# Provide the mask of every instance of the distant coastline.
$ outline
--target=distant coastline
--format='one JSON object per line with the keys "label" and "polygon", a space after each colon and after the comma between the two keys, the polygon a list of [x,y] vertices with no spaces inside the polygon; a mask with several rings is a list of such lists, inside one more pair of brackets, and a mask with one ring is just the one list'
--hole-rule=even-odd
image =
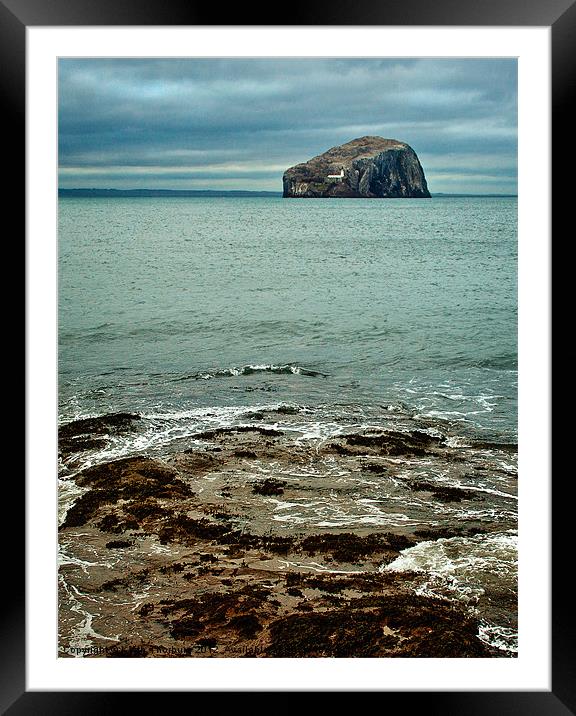
{"label": "distant coastline", "polygon": [[519,196],[516,194],[511,194],[495,193],[483,194],[461,193],[443,193],[439,192],[437,193],[431,193],[432,198],[441,198],[445,197],[454,198],[468,198],[466,197],[475,198],[516,198]]}
{"label": "distant coastline", "polygon": [[181,197],[281,197],[283,192],[261,191],[229,190],[176,190],[154,189],[107,189],[87,188],[69,189],[59,188],[58,193],[59,197],[104,197],[108,198],[125,197],[172,197],[176,198]]}
{"label": "distant coastline", "polygon": [[[81,188],[73,189],[59,188],[58,197],[103,198],[113,198],[132,197],[153,198],[164,197],[169,198],[208,197],[282,197],[282,192],[266,191],[231,190],[181,190],[159,189],[115,189]],[[468,197],[481,198],[517,198],[517,194],[500,194],[496,193],[488,194],[453,193],[431,193],[432,198],[464,198]]]}

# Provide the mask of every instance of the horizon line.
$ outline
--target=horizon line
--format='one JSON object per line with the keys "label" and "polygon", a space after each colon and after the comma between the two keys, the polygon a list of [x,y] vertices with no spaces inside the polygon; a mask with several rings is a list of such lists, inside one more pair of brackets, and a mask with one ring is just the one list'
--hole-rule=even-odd
{"label": "horizon line", "polygon": [[[115,188],[81,187],[70,188],[64,187],[58,187],[58,194],[65,193],[76,193],[80,192],[93,193],[97,192],[119,194],[131,194],[144,193],[149,195],[152,193],[157,193],[178,195],[209,194],[223,194],[227,195],[232,194],[265,195],[282,196],[282,191],[267,190],[229,189],[183,189],[143,188],[121,189]],[[431,196],[472,197],[503,197],[518,198],[518,193],[502,193],[494,192],[482,193],[460,192],[430,192]]]}

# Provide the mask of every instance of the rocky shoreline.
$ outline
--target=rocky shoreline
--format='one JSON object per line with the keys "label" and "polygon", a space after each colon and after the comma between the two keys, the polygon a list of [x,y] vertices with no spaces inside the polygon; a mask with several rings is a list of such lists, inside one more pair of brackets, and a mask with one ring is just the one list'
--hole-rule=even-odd
{"label": "rocky shoreline", "polygon": [[[483,503],[482,492],[430,482],[416,470],[406,476],[406,465],[441,463],[464,475],[467,469],[484,469],[469,459],[470,447],[452,447],[447,440],[427,432],[368,429],[317,441],[305,441],[289,432],[263,424],[251,424],[205,431],[194,435],[189,447],[161,457],[137,455],[67,471],[61,498],[66,503],[59,531],[60,551],[59,654],[63,657],[509,657],[479,638],[479,615],[462,603],[417,592],[422,574],[384,569],[406,549],[425,541],[487,534],[499,527],[477,516],[452,518],[425,524],[416,520],[384,529],[368,522],[350,529],[334,525],[328,519],[310,520],[307,511],[320,500],[338,507],[338,499],[365,500],[359,489],[385,479],[395,486],[401,499],[427,499],[436,506]],[[138,428],[139,415],[118,414],[75,421],[60,428],[59,441],[61,462],[73,467],[78,455],[117,434]],[[296,477],[286,478],[287,465]],[[282,517],[290,509],[291,519]]]}

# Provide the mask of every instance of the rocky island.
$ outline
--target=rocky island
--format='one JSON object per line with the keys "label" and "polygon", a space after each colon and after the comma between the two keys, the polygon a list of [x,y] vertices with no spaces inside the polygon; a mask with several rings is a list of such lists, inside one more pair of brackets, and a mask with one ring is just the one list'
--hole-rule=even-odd
{"label": "rocky island", "polygon": [[407,143],[375,136],[365,136],[332,148],[308,161],[287,169],[283,176],[283,198],[430,198],[424,171],[414,150]]}

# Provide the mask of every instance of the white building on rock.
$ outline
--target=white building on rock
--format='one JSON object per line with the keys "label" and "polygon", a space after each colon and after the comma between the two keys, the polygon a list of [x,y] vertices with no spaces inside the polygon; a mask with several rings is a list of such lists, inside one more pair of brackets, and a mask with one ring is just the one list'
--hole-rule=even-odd
{"label": "white building on rock", "polygon": [[341,170],[339,174],[331,174],[327,175],[327,179],[332,180],[340,181],[343,179],[344,175],[344,170],[342,167]]}

